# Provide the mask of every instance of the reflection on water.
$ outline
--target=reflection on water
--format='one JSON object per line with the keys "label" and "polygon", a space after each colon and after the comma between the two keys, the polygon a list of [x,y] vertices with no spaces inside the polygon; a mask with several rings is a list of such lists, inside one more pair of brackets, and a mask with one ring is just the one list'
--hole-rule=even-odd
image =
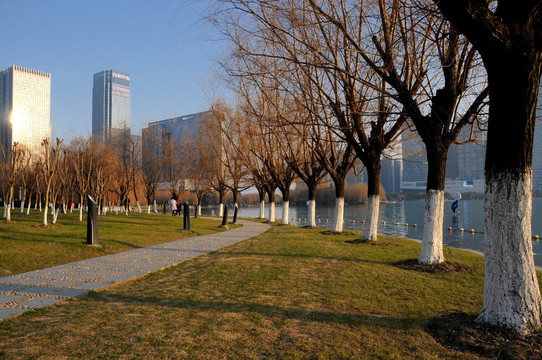
{"label": "reflection on water", "polygon": [[[484,231],[483,200],[461,200],[455,215],[451,210],[451,201],[445,201],[445,209],[443,239],[445,245],[461,248],[483,251]],[[421,240],[423,235],[424,202],[420,200],[391,203],[381,203],[380,208],[379,226],[378,233]],[[345,219],[344,228],[348,230],[363,230],[364,226],[361,222],[367,218],[367,205],[345,205]],[[542,199],[533,199],[533,216],[532,233],[542,236]],[[331,228],[334,212],[334,207],[317,207],[316,212],[317,226]],[[306,225],[307,214],[305,205],[290,206],[290,215],[292,224],[301,226]],[[533,241],[534,258],[536,265],[542,266],[542,241],[537,242]],[[240,208],[239,213],[241,217],[259,217],[259,207]],[[277,218],[281,216],[282,212],[281,206],[277,206],[276,211]],[[206,209],[205,214],[211,214],[213,209]],[[446,230],[451,227],[451,231]]]}

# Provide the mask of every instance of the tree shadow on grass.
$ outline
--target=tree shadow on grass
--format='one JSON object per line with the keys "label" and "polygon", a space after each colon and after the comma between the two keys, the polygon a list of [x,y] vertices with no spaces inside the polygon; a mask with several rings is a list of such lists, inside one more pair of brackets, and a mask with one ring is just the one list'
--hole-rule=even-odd
{"label": "tree shadow on grass", "polygon": [[483,323],[476,322],[476,316],[461,312],[447,314],[431,319],[429,324],[427,330],[438,342],[445,346],[456,350],[474,353],[488,358],[497,359],[542,359],[542,332],[527,336],[521,336],[508,329]]}
{"label": "tree shadow on grass", "polygon": [[115,294],[104,292],[92,292],[87,295],[87,300],[99,302],[127,304],[162,307],[181,309],[207,311],[215,311],[227,313],[252,313],[270,317],[275,317],[330,324],[360,326],[376,326],[394,329],[422,329],[426,324],[427,320],[419,318],[397,318],[383,315],[371,314],[354,314],[319,311],[291,308],[269,305],[249,303],[208,301],[198,301],[186,299],[165,299],[153,297],[139,296],[130,296]]}

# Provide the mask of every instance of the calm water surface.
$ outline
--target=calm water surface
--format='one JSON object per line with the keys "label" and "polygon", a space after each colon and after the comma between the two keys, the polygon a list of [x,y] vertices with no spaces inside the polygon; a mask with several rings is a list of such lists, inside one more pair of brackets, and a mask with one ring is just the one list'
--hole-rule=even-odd
{"label": "calm water surface", "polygon": [[[475,250],[483,252],[484,232],[483,200],[460,200],[455,216],[451,210],[452,201],[445,201],[445,207],[443,239],[445,245],[461,248]],[[378,233],[421,240],[423,235],[424,200],[392,203],[381,203],[380,208]],[[362,220],[366,220],[367,205],[345,205],[345,229],[354,230],[364,230]],[[542,199],[533,199],[532,235],[537,234],[542,237]],[[330,228],[334,214],[334,207],[317,207],[316,212],[317,226]],[[307,225],[304,220],[307,216],[306,205],[290,207],[290,217],[294,225]],[[542,241],[533,241],[534,260],[537,266],[542,266]],[[245,217],[259,217],[259,207],[249,207],[239,209],[239,215]],[[282,214],[282,206],[276,206],[276,215],[279,219]],[[205,209],[206,214],[210,214],[215,210]],[[470,233],[470,229],[474,229],[475,233]],[[266,217],[268,214],[268,207],[266,207]],[[412,226],[417,223],[417,228]],[[449,226],[452,230],[448,231]]]}

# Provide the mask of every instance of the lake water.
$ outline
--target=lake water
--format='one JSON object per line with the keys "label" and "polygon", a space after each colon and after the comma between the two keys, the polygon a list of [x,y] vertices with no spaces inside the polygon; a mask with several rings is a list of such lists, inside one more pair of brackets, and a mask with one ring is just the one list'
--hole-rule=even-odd
{"label": "lake water", "polygon": [[[445,207],[443,239],[444,245],[461,248],[475,250],[483,252],[484,232],[483,200],[460,200],[455,216],[450,208],[453,201],[445,201]],[[381,203],[380,208],[378,233],[421,240],[423,236],[424,200],[389,203]],[[367,205],[345,205],[345,218],[344,229],[349,230],[363,230],[365,225],[361,222],[366,219]],[[533,199],[532,235],[537,234],[542,237],[542,199]],[[334,207],[316,207],[317,226],[331,228],[334,211]],[[292,224],[302,226],[306,225],[307,214],[305,205],[290,206],[290,219]],[[534,260],[537,266],[542,266],[542,241],[533,241]],[[239,216],[246,217],[259,217],[259,207],[244,207],[239,209]],[[276,210],[277,219],[282,216],[282,207],[277,205]],[[204,209],[204,213],[208,215],[213,213],[215,209]],[[268,214],[268,207],[266,206],[266,217]],[[470,229],[474,229],[475,233],[470,233]],[[415,229],[414,224],[418,224]],[[452,230],[448,231],[449,226]]]}

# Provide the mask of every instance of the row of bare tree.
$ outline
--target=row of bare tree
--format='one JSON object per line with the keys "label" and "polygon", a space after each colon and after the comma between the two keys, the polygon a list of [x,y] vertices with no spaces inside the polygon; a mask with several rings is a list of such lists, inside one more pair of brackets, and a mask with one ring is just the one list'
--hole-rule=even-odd
{"label": "row of bare tree", "polygon": [[337,214],[334,230],[341,231],[344,174],[351,170],[356,157],[368,172],[369,216],[363,238],[377,240],[381,157],[397,154],[395,144],[415,131],[426,147],[428,170],[423,242],[419,263],[432,264],[445,261],[442,247],[444,184],[448,150],[462,131],[470,133],[473,142],[480,128],[488,127],[485,206],[486,228],[486,267],[485,300],[479,320],[507,326],[522,334],[542,329],[542,301],[535,271],[531,242],[532,152],[536,102],[542,66],[542,1],[536,0],[522,2],[475,0],[356,0],[284,0],[264,1],[222,0],[208,19],[231,41],[232,54],[221,63],[230,86],[239,96],[234,110],[225,111],[232,120],[224,123],[235,128],[222,133],[246,158],[244,162],[261,194],[268,193],[271,203],[276,187],[282,192],[284,203],[283,224],[288,222],[289,187],[296,175],[307,184],[311,199],[315,188],[327,171],[337,188]]}

